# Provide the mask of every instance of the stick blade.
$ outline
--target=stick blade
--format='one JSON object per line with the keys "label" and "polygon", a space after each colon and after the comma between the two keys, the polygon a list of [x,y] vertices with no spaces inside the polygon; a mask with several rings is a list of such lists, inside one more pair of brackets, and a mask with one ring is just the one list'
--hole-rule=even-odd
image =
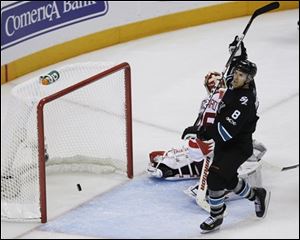
{"label": "stick blade", "polygon": [[292,169],[299,167],[299,164],[295,164],[297,165],[293,165],[285,167],[282,168],[281,171],[284,171]]}
{"label": "stick blade", "polygon": [[269,4],[258,9],[254,12],[253,17],[255,17],[262,14],[275,9],[279,8],[280,5],[279,2],[273,2]]}

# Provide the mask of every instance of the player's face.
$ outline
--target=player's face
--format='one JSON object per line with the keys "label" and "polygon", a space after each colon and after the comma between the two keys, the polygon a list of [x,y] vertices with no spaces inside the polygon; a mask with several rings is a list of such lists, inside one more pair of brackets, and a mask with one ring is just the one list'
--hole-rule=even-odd
{"label": "player's face", "polygon": [[244,86],[245,83],[247,79],[247,74],[242,72],[238,70],[235,70],[234,73],[233,80],[231,84],[233,88],[239,88],[243,86]]}

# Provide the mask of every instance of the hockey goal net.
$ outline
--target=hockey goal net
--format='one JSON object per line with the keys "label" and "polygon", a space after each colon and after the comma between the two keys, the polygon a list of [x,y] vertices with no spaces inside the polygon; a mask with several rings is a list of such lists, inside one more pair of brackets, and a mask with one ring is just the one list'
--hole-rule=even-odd
{"label": "hockey goal net", "polygon": [[18,221],[35,220],[47,221],[46,200],[46,173],[51,169],[55,171],[83,171],[100,173],[109,172],[118,172],[127,174],[129,178],[133,178],[132,152],[131,86],[130,67],[127,63],[115,65],[92,62],[68,65],[56,70],[52,79],[57,81],[47,85],[42,84],[41,79],[37,77],[20,84],[13,88],[6,118],[1,131],[1,219]]}

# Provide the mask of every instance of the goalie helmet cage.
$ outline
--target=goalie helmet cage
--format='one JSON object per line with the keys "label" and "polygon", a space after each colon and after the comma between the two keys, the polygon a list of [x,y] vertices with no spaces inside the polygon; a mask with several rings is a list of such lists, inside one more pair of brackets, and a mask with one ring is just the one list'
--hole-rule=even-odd
{"label": "goalie helmet cage", "polygon": [[[71,171],[108,172],[115,171],[127,173],[128,178],[133,178],[132,127],[131,92],[131,72],[129,63],[122,63],[112,67],[113,65],[93,62],[68,65],[57,70],[61,76],[56,82],[45,86],[40,83],[38,78],[32,79],[22,84],[18,85],[12,90],[13,116],[7,118],[12,126],[18,124],[17,129],[11,128],[1,136],[5,151],[1,151],[1,219],[13,221],[39,220],[43,223],[47,222],[46,185],[46,170],[52,167],[57,171]],[[87,169],[81,169],[82,165],[87,165]]]}

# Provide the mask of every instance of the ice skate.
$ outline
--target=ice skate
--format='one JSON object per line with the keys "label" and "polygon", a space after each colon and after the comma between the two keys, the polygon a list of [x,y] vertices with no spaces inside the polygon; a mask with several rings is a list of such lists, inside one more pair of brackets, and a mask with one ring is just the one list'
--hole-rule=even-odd
{"label": "ice skate", "polygon": [[210,216],[200,225],[201,233],[208,233],[219,229],[223,221],[223,215],[219,215],[215,217],[211,216]]}
{"label": "ice skate", "polygon": [[256,195],[254,203],[255,203],[255,208],[256,216],[260,218],[264,218],[266,216],[269,204],[271,192],[266,190],[267,189],[261,188],[254,188]]}

